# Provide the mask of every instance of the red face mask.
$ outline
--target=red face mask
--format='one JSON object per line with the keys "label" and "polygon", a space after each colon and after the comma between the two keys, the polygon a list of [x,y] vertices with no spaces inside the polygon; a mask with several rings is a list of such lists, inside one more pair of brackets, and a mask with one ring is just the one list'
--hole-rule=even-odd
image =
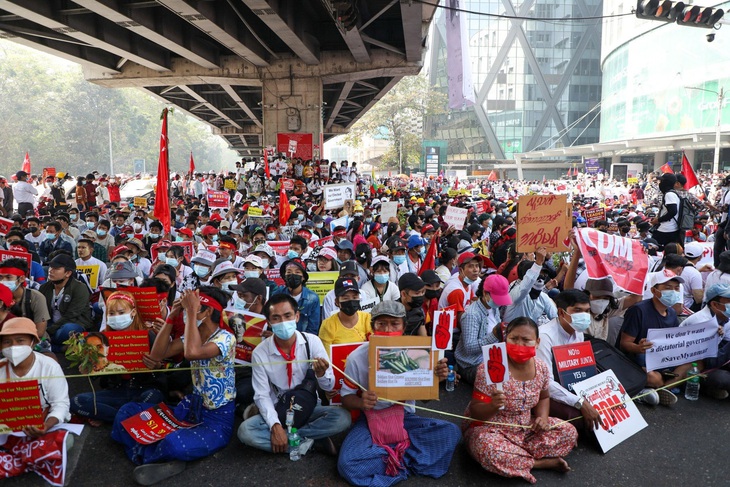
{"label": "red face mask", "polygon": [[508,357],[517,363],[521,364],[526,362],[532,358],[536,356],[536,347],[525,346],[507,343],[506,348]]}

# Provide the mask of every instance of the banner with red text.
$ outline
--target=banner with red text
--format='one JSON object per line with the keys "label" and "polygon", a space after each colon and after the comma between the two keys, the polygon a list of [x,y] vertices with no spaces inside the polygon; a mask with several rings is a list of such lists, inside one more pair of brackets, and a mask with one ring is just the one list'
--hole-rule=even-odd
{"label": "banner with red text", "polygon": [[207,195],[208,208],[228,208],[230,204],[230,194],[226,191],[217,191],[209,189],[208,188]]}
{"label": "banner with red text", "polygon": [[29,380],[25,381],[13,381],[0,383],[0,433],[8,433],[21,431],[23,427],[30,426],[42,427],[44,423],[43,412],[41,406],[39,384],[37,380]]}
{"label": "banner with red text", "polygon": [[121,422],[121,424],[134,440],[138,443],[145,445],[156,443],[171,433],[183,429],[188,429],[197,425],[179,420],[173,416],[173,412],[166,404],[160,403],[141,412]]}
{"label": "banner with red text", "polygon": [[648,257],[639,241],[608,234],[594,229],[582,228],[578,230],[577,238],[578,244],[584,259],[589,277],[595,279],[605,278],[610,276],[618,287],[630,293],[639,295],[643,294],[644,284],[648,270]]}

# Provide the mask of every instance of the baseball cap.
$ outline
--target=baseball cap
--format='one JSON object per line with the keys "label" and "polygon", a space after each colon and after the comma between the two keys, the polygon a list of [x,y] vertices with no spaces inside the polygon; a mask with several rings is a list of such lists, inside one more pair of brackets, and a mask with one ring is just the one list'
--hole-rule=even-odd
{"label": "baseball cap", "polygon": [[398,283],[399,290],[403,291],[404,290],[421,291],[425,286],[424,281],[414,273],[409,272],[404,274],[399,278]]}
{"label": "baseball cap", "polygon": [[131,251],[126,245],[122,244],[114,248],[112,252],[112,258],[125,252],[131,252]]}
{"label": "baseball cap", "polygon": [[613,284],[607,277],[602,279],[587,279],[585,286],[585,291],[589,292],[590,295],[596,297],[609,296],[613,296]]}
{"label": "baseball cap", "polygon": [[352,278],[348,277],[339,277],[335,283],[334,291],[336,297],[342,296],[349,291],[354,291],[359,293],[359,288],[356,281]]}
{"label": "baseball cap", "polygon": [[31,335],[37,340],[39,340],[35,323],[31,319],[20,317],[8,319],[4,324],[1,330],[0,328],[0,335],[13,335],[18,334]]}
{"label": "baseball cap", "polygon": [[334,260],[337,256],[335,250],[330,247],[322,247],[319,252],[318,256],[316,257],[321,258],[319,257],[325,258],[329,260]]}
{"label": "baseball cap", "polygon": [[186,227],[175,230],[179,234],[181,234],[189,237],[193,237],[193,232],[188,228],[184,228]]}
{"label": "baseball cap", "polygon": [[344,261],[340,266],[339,273],[340,276],[353,275],[359,275],[359,271],[356,262],[352,260]]}
{"label": "baseball cap", "polygon": [[393,252],[397,250],[405,250],[406,248],[405,242],[401,239],[394,239],[388,249],[389,252]]}
{"label": "baseball cap", "polygon": [[253,294],[260,296],[266,296],[267,291],[265,282],[259,278],[248,278],[239,284],[230,288],[239,292],[250,292]]}
{"label": "baseball cap", "polygon": [[207,266],[211,266],[216,259],[216,255],[212,252],[201,250],[191,259],[191,262],[201,264]]}
{"label": "baseball cap", "polygon": [[509,294],[509,282],[505,277],[499,274],[491,274],[484,279],[483,290],[489,293],[495,303],[499,306],[504,306],[512,304],[512,300]]}
{"label": "baseball cap", "polygon": [[230,229],[230,223],[226,220],[222,221],[219,226],[221,227],[219,228],[226,228]]}
{"label": "baseball cap", "polygon": [[414,248],[418,246],[425,245],[425,241],[418,235],[412,235],[408,238],[407,245],[408,249]]}
{"label": "baseball cap", "polygon": [[702,256],[704,251],[702,245],[697,242],[691,242],[685,245],[684,252],[685,256],[689,259],[694,259],[698,258]]}
{"label": "baseball cap", "polygon": [[262,252],[266,254],[270,259],[274,258],[275,254],[275,253],[272,247],[267,244],[260,244],[254,249],[253,253]]}
{"label": "baseball cap", "polygon": [[76,271],[76,264],[74,260],[70,255],[61,254],[56,256],[49,262],[48,266],[51,268],[64,268],[66,270]]}
{"label": "baseball cap", "polygon": [[441,284],[441,280],[436,272],[432,270],[425,270],[420,276],[423,281],[426,285]]}
{"label": "baseball cap", "polygon": [[218,231],[215,227],[208,225],[207,225],[202,229],[201,234],[204,235],[213,235],[218,233]]}
{"label": "baseball cap", "polygon": [[283,278],[286,274],[286,269],[290,266],[294,266],[298,268],[302,271],[304,278],[304,282],[308,281],[308,273],[305,264],[299,259],[291,259],[284,262],[280,267],[280,274]]}
{"label": "baseball cap", "polygon": [[374,269],[375,265],[379,263],[385,263],[385,265],[389,267],[390,260],[386,256],[382,255],[376,255],[372,260],[371,265],[371,269]]}
{"label": "baseball cap", "polygon": [[717,297],[730,298],[730,285],[722,282],[717,283],[712,285],[706,290],[705,294],[705,298],[708,302]]}
{"label": "baseball cap", "polygon": [[668,282],[672,280],[675,280],[681,284],[685,282],[684,278],[667,269],[665,269],[662,271],[654,273],[651,277],[651,287]]}
{"label": "baseball cap", "polygon": [[112,264],[107,277],[110,279],[132,279],[137,277],[136,269],[133,263],[128,261],[123,261]]}
{"label": "baseball cap", "polygon": [[348,250],[353,251],[353,245],[351,241],[344,239],[346,240],[342,240],[337,244],[334,246],[339,250]]}
{"label": "baseball cap", "polygon": [[476,260],[481,261],[479,257],[475,254],[471,252],[464,252],[459,256],[458,261],[458,265],[461,266],[465,264],[474,260]]}
{"label": "baseball cap", "polygon": [[373,307],[371,311],[371,321],[381,316],[389,316],[399,318],[405,318],[406,312],[404,305],[400,302],[389,300],[385,300]]}

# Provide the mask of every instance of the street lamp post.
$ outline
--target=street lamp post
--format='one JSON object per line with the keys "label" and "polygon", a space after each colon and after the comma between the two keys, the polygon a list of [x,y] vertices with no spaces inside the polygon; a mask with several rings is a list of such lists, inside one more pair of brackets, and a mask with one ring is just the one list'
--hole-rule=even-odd
{"label": "street lamp post", "polygon": [[722,108],[724,97],[724,89],[722,86],[719,92],[712,90],[696,87],[684,87],[686,89],[709,92],[717,95],[718,106],[717,107],[716,123],[715,142],[713,166],[713,173],[719,173],[720,145],[720,137],[721,115]]}

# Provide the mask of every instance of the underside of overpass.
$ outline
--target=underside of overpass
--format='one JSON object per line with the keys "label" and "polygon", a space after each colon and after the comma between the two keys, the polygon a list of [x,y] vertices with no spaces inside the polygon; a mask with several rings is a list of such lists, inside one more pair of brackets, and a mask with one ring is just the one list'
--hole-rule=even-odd
{"label": "underside of overpass", "polygon": [[106,87],[137,87],[209,124],[242,156],[260,155],[264,146],[275,145],[277,132],[312,133],[315,143],[345,132],[402,77],[416,74],[421,70],[428,28],[437,7],[410,0],[0,0],[0,37],[82,64],[87,80]]}

